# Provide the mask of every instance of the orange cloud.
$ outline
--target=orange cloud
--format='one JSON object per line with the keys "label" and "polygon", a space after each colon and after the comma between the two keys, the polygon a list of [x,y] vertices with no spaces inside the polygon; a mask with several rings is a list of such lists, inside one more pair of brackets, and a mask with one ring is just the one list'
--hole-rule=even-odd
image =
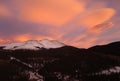
{"label": "orange cloud", "polygon": [[30,40],[30,38],[31,38],[29,34],[25,34],[23,35],[19,35],[15,37],[14,36],[14,41],[22,42],[25,41]]}
{"label": "orange cloud", "polygon": [[29,40],[39,40],[46,39],[53,40],[53,38],[52,37],[42,36],[38,35],[40,36],[35,36],[28,34],[21,34],[23,35],[18,35],[13,38],[13,41],[19,42],[23,42]]}
{"label": "orange cloud", "polygon": [[94,36],[94,35],[90,37],[89,37],[88,33],[83,33],[85,34],[82,34],[78,36],[74,39],[68,39],[70,38],[62,40],[64,43],[69,45],[81,48],[87,48],[93,46],[95,43],[97,39],[98,41],[98,37]]}
{"label": "orange cloud", "polygon": [[2,39],[0,39],[0,44],[4,43],[4,40]]}
{"label": "orange cloud", "polygon": [[99,9],[91,11],[85,13],[81,19],[80,24],[84,25],[85,26],[90,27],[90,28],[98,24],[100,24],[108,20],[115,14],[115,10],[112,8],[101,8],[103,9]]}
{"label": "orange cloud", "polygon": [[50,40],[55,40],[51,37],[47,37],[43,36],[35,36],[34,39],[37,40],[47,39]]}
{"label": "orange cloud", "polygon": [[93,45],[94,45],[95,41],[99,38],[95,37],[90,37],[92,38],[88,38],[87,40],[82,41],[80,40],[76,42],[77,41],[74,41],[70,44],[73,46],[79,47],[82,48],[87,48]]}
{"label": "orange cloud", "polygon": [[[86,27],[87,28],[89,33],[98,33],[96,32],[100,33],[102,28],[103,28],[103,26],[100,30],[100,25],[98,29],[94,28],[93,27],[98,25],[104,23],[109,20],[115,15],[116,11],[115,9],[111,8],[100,8],[96,9],[94,8],[92,9],[88,10],[90,9],[85,9],[83,13],[79,14],[76,18],[73,19],[75,20],[70,21],[67,25],[63,26],[68,30],[64,30],[68,32],[65,33],[73,31],[75,28],[75,26],[77,30],[81,28],[79,27],[83,28],[81,27]],[[112,25],[111,23],[111,26],[110,25],[110,22],[109,25],[107,25],[105,26],[110,26],[111,27]]]}
{"label": "orange cloud", "polygon": [[89,32],[98,34],[99,33],[103,31],[112,27],[113,27],[114,24],[112,22],[109,22],[105,23],[99,24],[93,27],[89,30]]}
{"label": "orange cloud", "polygon": [[0,38],[0,44],[8,43],[11,42],[7,39]]}
{"label": "orange cloud", "polygon": [[59,26],[64,24],[69,21],[84,10],[84,4],[83,2],[79,2],[76,0],[28,0],[30,1],[26,0],[20,0],[21,4],[19,3],[20,4],[19,7],[19,18],[25,21],[34,22],[36,22],[41,23],[54,25]]}
{"label": "orange cloud", "polygon": [[7,7],[4,6],[0,4],[0,16],[11,16],[11,14],[7,8]]}

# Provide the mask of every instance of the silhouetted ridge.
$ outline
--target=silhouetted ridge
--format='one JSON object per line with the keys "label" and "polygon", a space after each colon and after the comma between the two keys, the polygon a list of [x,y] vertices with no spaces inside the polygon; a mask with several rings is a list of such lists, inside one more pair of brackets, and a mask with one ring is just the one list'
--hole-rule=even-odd
{"label": "silhouetted ridge", "polygon": [[89,50],[100,53],[108,54],[120,56],[120,41],[116,42],[115,42],[105,45],[100,45],[92,47],[87,50]]}
{"label": "silhouetted ridge", "polygon": [[[120,81],[120,57],[116,55],[119,55],[120,46],[120,42],[116,42],[105,45],[92,47],[88,49],[82,49],[71,46],[65,45],[62,44],[54,41],[52,41],[52,43],[47,40],[43,40],[41,44],[45,44],[43,45],[42,45],[39,46],[38,42],[39,41],[30,41],[26,43],[22,44],[28,47],[29,45],[36,49],[36,47],[41,50],[22,49],[12,50],[6,50],[1,47],[0,52],[0,80],[3,81]],[[50,48],[50,43],[51,45],[55,46],[55,48]],[[21,47],[21,43],[17,44],[17,45]],[[45,46],[44,45],[46,45],[45,47],[48,46],[47,50],[46,48],[43,48]],[[15,42],[14,45],[13,44],[9,47],[13,46],[14,48]],[[56,48],[56,45],[56,43],[58,47],[59,45],[61,46]],[[43,46],[42,48],[40,47],[41,46]]]}

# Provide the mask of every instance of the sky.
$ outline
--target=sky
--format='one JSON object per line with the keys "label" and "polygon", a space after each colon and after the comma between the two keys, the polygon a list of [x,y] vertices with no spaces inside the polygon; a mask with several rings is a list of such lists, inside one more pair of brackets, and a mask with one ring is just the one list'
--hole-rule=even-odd
{"label": "sky", "polygon": [[88,48],[95,45],[99,45],[106,44],[111,42],[120,41],[120,9],[119,4],[120,6],[120,0],[0,0],[0,44],[6,43],[17,42],[21,42],[29,40],[43,40],[41,39],[57,40],[66,44],[74,46],[81,48]]}

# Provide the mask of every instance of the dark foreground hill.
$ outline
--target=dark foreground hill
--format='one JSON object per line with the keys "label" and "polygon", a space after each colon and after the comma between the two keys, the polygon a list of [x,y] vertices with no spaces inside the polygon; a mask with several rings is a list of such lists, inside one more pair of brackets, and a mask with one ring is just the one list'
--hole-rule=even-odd
{"label": "dark foreground hill", "polygon": [[[117,43],[112,43],[107,45],[95,47],[93,47],[89,49],[81,49],[70,46],[65,46],[58,48],[47,49],[43,48],[39,50],[3,50],[1,47],[0,54],[0,81],[120,81],[120,63],[119,50],[120,46],[119,42],[115,42]],[[110,51],[107,50],[111,49],[110,50]]]}
{"label": "dark foreground hill", "polygon": [[120,56],[120,42],[115,42],[105,45],[99,45],[89,48],[89,50],[93,50],[92,51],[101,53],[111,55],[115,55]]}

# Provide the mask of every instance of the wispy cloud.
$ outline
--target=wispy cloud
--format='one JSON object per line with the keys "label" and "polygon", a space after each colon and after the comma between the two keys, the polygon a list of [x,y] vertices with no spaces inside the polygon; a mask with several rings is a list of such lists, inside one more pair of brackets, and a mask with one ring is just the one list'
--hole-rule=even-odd
{"label": "wispy cloud", "polygon": [[32,22],[42,23],[47,24],[59,26],[64,24],[69,21],[75,16],[80,13],[84,10],[84,4],[83,2],[79,2],[76,0],[56,0],[58,1],[54,0],[28,0],[30,1],[23,0],[18,1],[20,2],[16,1],[16,3],[20,5],[18,5],[19,11],[19,18],[25,21]]}
{"label": "wispy cloud", "polygon": [[105,23],[99,24],[95,26],[92,27],[89,31],[89,32],[97,34],[102,32],[114,26],[115,25],[111,22],[107,22]]}
{"label": "wispy cloud", "polygon": [[1,4],[0,5],[0,17],[10,17],[12,15],[10,11],[9,11],[7,7]]}

